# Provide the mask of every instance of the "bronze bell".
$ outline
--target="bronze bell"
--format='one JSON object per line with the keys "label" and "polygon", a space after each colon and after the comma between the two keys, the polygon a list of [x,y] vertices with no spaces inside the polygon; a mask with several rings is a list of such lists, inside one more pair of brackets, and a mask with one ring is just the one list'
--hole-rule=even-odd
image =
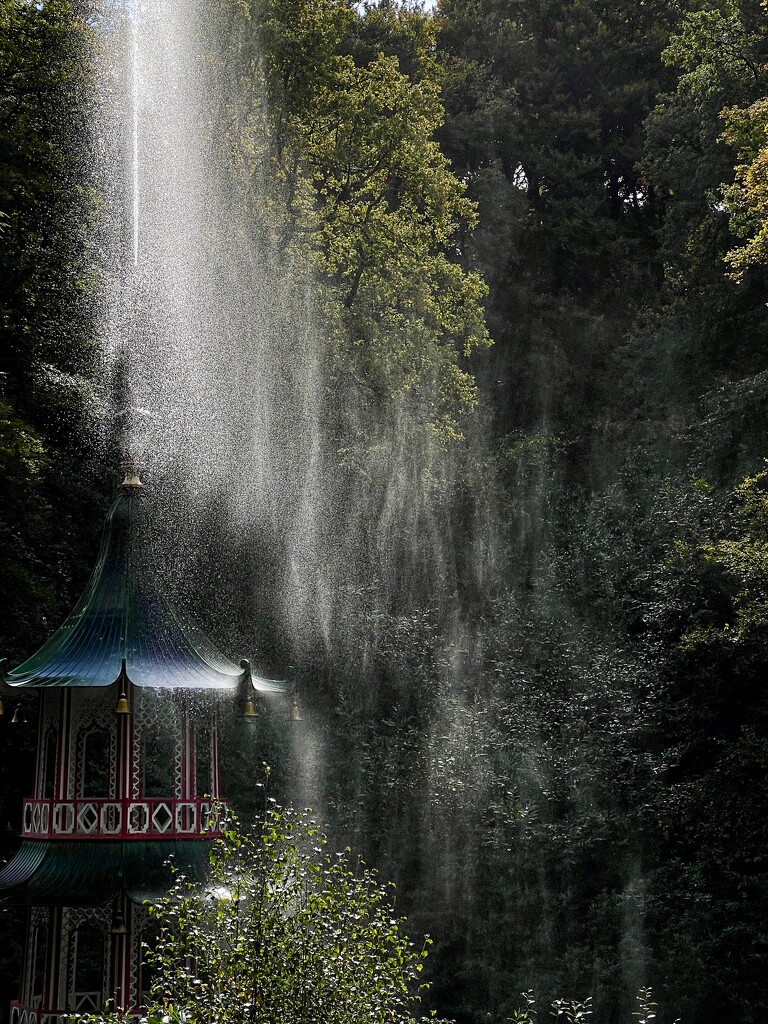
{"label": "bronze bell", "polygon": [[243,713],[243,718],[250,721],[256,720],[259,716],[252,696],[249,695],[245,702]]}
{"label": "bronze bell", "polygon": [[127,662],[124,657],[121,662],[121,670],[114,684],[119,688],[119,698],[114,712],[119,715],[125,715],[130,714],[130,707],[127,695],[127,692],[130,685],[130,680],[127,673]]}
{"label": "bronze bell", "polygon": [[24,714],[23,709],[21,705],[17,705],[14,711],[12,719],[12,724],[26,724],[26,718]]}
{"label": "bronze bell", "polygon": [[112,935],[122,936],[128,934],[128,928],[122,910],[118,907],[116,907],[113,913],[111,928],[110,930]]}
{"label": "bronze bell", "polygon": [[0,698],[0,717],[4,716],[5,714],[5,707],[2,698]]}

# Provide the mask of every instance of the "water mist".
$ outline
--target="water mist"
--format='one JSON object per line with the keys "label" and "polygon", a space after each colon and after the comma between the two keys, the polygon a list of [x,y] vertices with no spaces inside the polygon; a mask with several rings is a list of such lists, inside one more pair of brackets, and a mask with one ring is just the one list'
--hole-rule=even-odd
{"label": "water mist", "polygon": [[[107,232],[103,328],[115,415],[125,408],[148,411],[132,420],[161,512],[154,548],[169,582],[234,656],[246,654],[300,680],[311,710],[292,742],[297,797],[332,818],[343,835],[415,879],[416,928],[442,929],[447,947],[465,942],[454,922],[489,918],[505,959],[513,958],[529,984],[560,977],[548,951],[557,945],[560,924],[556,882],[526,850],[530,836],[557,845],[553,776],[573,801],[589,802],[559,758],[550,690],[557,689],[561,709],[576,721],[595,700],[597,671],[577,665],[581,638],[567,637],[555,565],[541,554],[546,475],[534,476],[523,512],[495,506],[495,469],[474,470],[473,491],[460,485],[465,456],[418,427],[405,403],[372,404],[350,378],[342,389],[328,370],[333,360],[321,290],[310,265],[276,236],[272,212],[280,193],[269,179],[269,123],[259,52],[251,61],[250,95],[243,97],[222,30],[227,8],[194,0],[136,0],[107,7],[101,25],[98,190],[105,198]],[[496,585],[493,572],[501,559],[498,524],[508,515],[527,525],[520,546],[534,548],[525,570],[536,577],[534,609]],[[510,1012],[515,993],[485,990],[474,993],[478,1012],[490,1001]],[[513,933],[526,913],[534,921],[523,953]],[[548,659],[535,650],[542,628],[557,637]],[[494,873],[507,878],[508,904],[495,905]],[[492,464],[482,437],[472,452],[476,465]],[[328,765],[327,737],[344,753],[343,764]],[[467,614],[461,594],[470,594],[487,619]]]}

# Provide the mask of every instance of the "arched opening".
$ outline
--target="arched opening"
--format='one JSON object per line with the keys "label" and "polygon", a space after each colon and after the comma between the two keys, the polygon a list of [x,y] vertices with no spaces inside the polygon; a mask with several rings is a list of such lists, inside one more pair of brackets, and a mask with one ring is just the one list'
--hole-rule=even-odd
{"label": "arched opening", "polygon": [[77,929],[72,937],[70,1009],[80,1013],[97,1012],[102,1008],[105,976],[105,936],[99,929],[88,923],[83,923]]}
{"label": "arched opening", "polygon": [[175,746],[172,736],[166,731],[157,726],[151,726],[145,731],[142,746],[142,758],[143,792],[146,797],[159,797],[172,798],[175,794]]}
{"label": "arched opening", "polygon": [[106,797],[110,796],[111,737],[108,731],[103,729],[92,729],[85,734],[81,743],[81,760],[79,777],[80,781],[79,792],[82,797]]}
{"label": "arched opening", "polygon": [[45,799],[53,799],[55,796],[58,742],[58,737],[56,729],[50,729],[46,735],[44,751],[44,755],[42,797]]}
{"label": "arched opening", "polygon": [[47,942],[48,932],[46,924],[39,924],[34,929],[32,937],[32,948],[29,962],[31,969],[29,994],[31,1007],[40,1007],[43,1003],[44,989],[46,974]]}
{"label": "arched opening", "polygon": [[212,740],[210,723],[198,723],[195,732],[195,760],[196,796],[212,795],[213,791],[212,762],[212,753],[211,744]]}

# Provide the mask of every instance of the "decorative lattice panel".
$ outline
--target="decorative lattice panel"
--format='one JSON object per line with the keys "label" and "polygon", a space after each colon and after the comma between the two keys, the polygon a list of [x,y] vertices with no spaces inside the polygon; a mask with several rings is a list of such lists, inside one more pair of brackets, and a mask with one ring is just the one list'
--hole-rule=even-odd
{"label": "decorative lattice panel", "polygon": [[82,689],[73,690],[70,735],[72,740],[70,744],[69,757],[68,799],[73,799],[81,794],[83,756],[86,736],[93,731],[105,731],[109,733],[110,741],[109,795],[114,796],[116,789],[116,760],[117,726],[114,710],[113,691],[99,688],[99,693],[94,695]]}
{"label": "decorative lattice panel", "polygon": [[[94,1000],[90,997],[98,996],[99,1009],[103,1005],[111,986],[110,971],[110,944],[111,908],[107,907],[65,908],[62,917],[61,942],[61,957],[63,986],[59,989],[66,994],[67,1009],[77,1012],[89,1012],[88,1006]],[[104,954],[102,975],[104,982],[101,993],[75,993],[76,955],[76,930],[83,924],[88,924],[101,932],[104,938]]]}
{"label": "decorative lattice panel", "polygon": [[145,940],[148,932],[154,928],[154,921],[149,914],[148,909],[142,906],[132,906],[132,922],[129,989],[131,1007],[139,1007],[141,998],[140,985],[140,967],[143,956],[142,944]]}
{"label": "decorative lattice panel", "polygon": [[41,799],[44,795],[43,789],[45,782],[46,747],[47,737],[52,733],[58,735],[59,725],[61,717],[61,692],[44,692],[41,715],[41,747],[38,751],[37,763],[36,794]]}
{"label": "decorative lattice panel", "polygon": [[173,746],[173,775],[171,792],[166,795],[172,797],[181,798],[182,768],[182,718],[178,700],[173,694],[161,691],[137,688],[134,692],[133,705],[133,725],[132,794],[135,799],[143,796],[142,781],[142,761],[145,737],[149,731],[155,729],[171,739]]}
{"label": "decorative lattice panel", "polygon": [[27,919],[27,933],[26,946],[27,954],[23,969],[24,977],[21,994],[23,1002],[29,1007],[39,1007],[41,1000],[39,994],[33,992],[35,968],[36,961],[39,955],[37,945],[41,942],[47,943],[48,939],[49,919],[49,911],[47,907],[36,907],[30,909]]}

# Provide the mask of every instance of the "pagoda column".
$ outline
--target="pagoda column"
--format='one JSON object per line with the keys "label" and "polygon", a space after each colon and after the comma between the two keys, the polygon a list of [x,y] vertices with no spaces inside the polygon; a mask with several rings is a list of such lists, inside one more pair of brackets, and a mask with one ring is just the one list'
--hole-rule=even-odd
{"label": "pagoda column", "polygon": [[[110,967],[109,976],[111,984],[110,997],[117,1008],[128,1008],[131,1004],[131,934],[134,921],[133,903],[127,898],[121,869],[117,880],[119,886],[114,897],[109,941],[110,945]],[[122,802],[122,839],[128,838],[128,802],[132,795],[134,746],[133,725],[133,685],[127,673],[125,660],[123,660],[120,673],[116,681],[116,714],[117,722],[116,745],[115,798]]]}
{"label": "pagoda column", "polygon": [[133,913],[133,906],[122,887],[115,896],[110,937],[110,972],[111,988],[110,997],[117,1008],[127,1008],[131,1006],[131,928]]}
{"label": "pagoda column", "polygon": [[54,1009],[65,1006],[64,992],[60,990],[62,974],[62,941],[63,907],[51,907],[48,911],[48,939],[46,953],[46,975],[43,988],[42,1010]]}
{"label": "pagoda column", "polygon": [[[123,801],[129,800],[132,794],[133,760],[134,752],[133,719],[132,711],[133,703],[133,686],[127,674],[125,660],[123,660],[121,671],[116,682],[117,705],[116,710],[117,723],[115,795],[116,799]],[[127,834],[128,824],[124,819],[122,826],[123,835]]]}
{"label": "pagoda column", "polygon": [[56,775],[56,800],[61,801],[68,800],[70,787],[69,770],[71,760],[70,755],[71,746],[76,740],[72,735],[72,720],[73,690],[65,687],[62,692],[61,699],[61,715],[58,736],[57,766]]}
{"label": "pagoda column", "polygon": [[212,716],[211,735],[211,784],[212,790],[211,794],[214,800],[220,800],[220,774],[219,751],[219,719],[218,708],[216,708]]}
{"label": "pagoda column", "polygon": [[195,759],[196,749],[195,724],[186,702],[180,700],[181,722],[181,799],[186,801],[195,798]]}

